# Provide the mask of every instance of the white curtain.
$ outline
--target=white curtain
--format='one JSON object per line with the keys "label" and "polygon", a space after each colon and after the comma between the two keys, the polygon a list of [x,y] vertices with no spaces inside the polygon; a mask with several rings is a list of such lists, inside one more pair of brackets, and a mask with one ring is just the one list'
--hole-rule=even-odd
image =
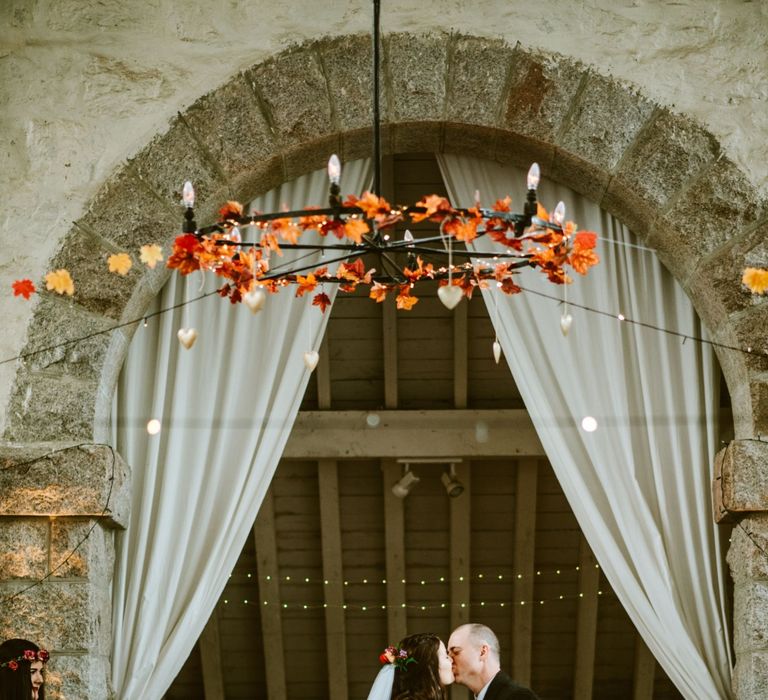
{"label": "white curtain", "polygon": [[[211,614],[247,538],[291,430],[309,378],[303,362],[304,351],[318,348],[330,312],[310,306],[312,293],[297,300],[291,287],[269,296],[265,307],[256,317],[243,305],[233,305],[215,295],[151,319],[146,327],[137,330],[127,356],[114,402],[113,419],[114,444],[133,469],[131,517],[128,530],[118,536],[113,615],[113,683],[120,700],[156,700],[161,698],[181,668]],[[260,211],[278,211],[284,206],[325,205],[328,189],[327,174],[323,170],[286,184],[251,204]],[[173,275],[150,311],[200,296],[198,273],[186,279]],[[358,193],[370,182],[370,161],[357,161],[344,167],[343,191]],[[200,335],[191,350],[182,349],[175,336],[180,327],[195,327]],[[272,268],[306,254],[306,250],[272,257]],[[147,435],[148,419],[161,419],[162,431],[154,437]],[[317,253],[303,259],[309,264],[321,264]],[[209,274],[206,289],[222,285]],[[327,285],[326,292],[333,299],[336,285]],[[306,232],[301,242],[316,235]]]}
{"label": "white curtain", "polygon": [[[610,583],[642,637],[682,694],[692,700],[730,698],[731,653],[727,628],[722,551],[710,504],[711,465],[716,452],[718,384],[712,350],[707,346],[618,321],[617,314],[700,337],[704,332],[688,298],[652,252],[635,246],[625,226],[570,189],[542,181],[538,199],[551,210],[560,199],[567,205],[567,218],[601,234],[600,264],[567,288],[569,300],[613,314],[613,319],[570,306],[573,325],[567,338],[561,334],[559,303],[531,292],[561,297],[564,289],[546,282],[540,271],[526,269],[517,282],[530,291],[512,297],[486,289],[482,292],[509,366],[555,472],[582,529]],[[510,193],[519,212],[525,198],[525,172],[469,158],[445,155],[439,160],[452,202],[471,207],[478,188],[485,206]],[[583,416],[595,417],[599,428],[590,434],[580,427]],[[493,251],[495,243],[479,238],[476,250]]]}

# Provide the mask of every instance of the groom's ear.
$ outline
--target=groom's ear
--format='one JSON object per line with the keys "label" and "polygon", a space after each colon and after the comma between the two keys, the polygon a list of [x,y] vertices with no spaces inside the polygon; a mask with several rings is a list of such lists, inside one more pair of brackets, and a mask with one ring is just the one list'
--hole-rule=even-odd
{"label": "groom's ear", "polygon": [[480,656],[482,660],[483,658],[488,656],[489,651],[490,647],[486,644],[482,644],[480,648]]}

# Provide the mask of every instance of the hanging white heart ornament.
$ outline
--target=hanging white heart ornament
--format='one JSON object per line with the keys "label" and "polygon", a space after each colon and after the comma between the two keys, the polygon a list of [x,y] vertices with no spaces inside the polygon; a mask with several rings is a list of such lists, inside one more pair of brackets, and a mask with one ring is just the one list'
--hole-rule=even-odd
{"label": "hanging white heart ornament", "polygon": [[196,329],[192,328],[181,328],[177,333],[178,340],[183,347],[188,350],[193,346],[198,336]]}
{"label": "hanging white heart ornament", "polygon": [[318,363],[319,359],[319,353],[313,350],[305,352],[303,356],[305,366],[311,371],[315,369]]}
{"label": "hanging white heart ornament", "polygon": [[463,293],[460,287],[453,285],[446,285],[438,288],[438,296],[443,305],[450,310],[454,309],[460,301]]}
{"label": "hanging white heart ornament", "polygon": [[243,301],[250,311],[255,314],[263,308],[266,300],[266,295],[262,287],[256,287],[243,294]]}
{"label": "hanging white heart ornament", "polygon": [[496,364],[499,364],[501,355],[501,345],[497,339],[493,344],[493,354]]}
{"label": "hanging white heart ornament", "polygon": [[573,320],[571,314],[562,314],[560,321],[560,325],[561,331],[564,336],[567,336],[570,330]]}

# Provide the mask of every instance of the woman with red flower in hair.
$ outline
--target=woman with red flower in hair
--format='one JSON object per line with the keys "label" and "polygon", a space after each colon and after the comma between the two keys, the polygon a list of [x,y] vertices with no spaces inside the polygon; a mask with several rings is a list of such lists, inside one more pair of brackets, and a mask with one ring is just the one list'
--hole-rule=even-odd
{"label": "woman with red flower in hair", "polygon": [[378,659],[383,665],[369,693],[368,700],[443,700],[447,697],[446,686],[452,683],[454,679],[451,661],[444,644],[437,635],[429,633],[420,633],[407,636],[396,646],[387,647]]}
{"label": "woman with red flower in hair", "polygon": [[42,670],[49,657],[48,652],[30,641],[22,639],[11,639],[0,644],[0,700],[45,700],[45,695]]}

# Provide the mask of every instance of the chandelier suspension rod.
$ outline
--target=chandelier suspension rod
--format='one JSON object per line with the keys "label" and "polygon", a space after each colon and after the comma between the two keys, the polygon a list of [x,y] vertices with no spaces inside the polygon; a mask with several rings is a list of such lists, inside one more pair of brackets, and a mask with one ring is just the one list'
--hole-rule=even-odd
{"label": "chandelier suspension rod", "polygon": [[380,0],[373,0],[373,59],[372,63],[373,77],[373,103],[372,107],[373,117],[373,158],[374,170],[373,193],[381,197],[381,153],[380,130],[380,84],[379,80],[380,48]]}

